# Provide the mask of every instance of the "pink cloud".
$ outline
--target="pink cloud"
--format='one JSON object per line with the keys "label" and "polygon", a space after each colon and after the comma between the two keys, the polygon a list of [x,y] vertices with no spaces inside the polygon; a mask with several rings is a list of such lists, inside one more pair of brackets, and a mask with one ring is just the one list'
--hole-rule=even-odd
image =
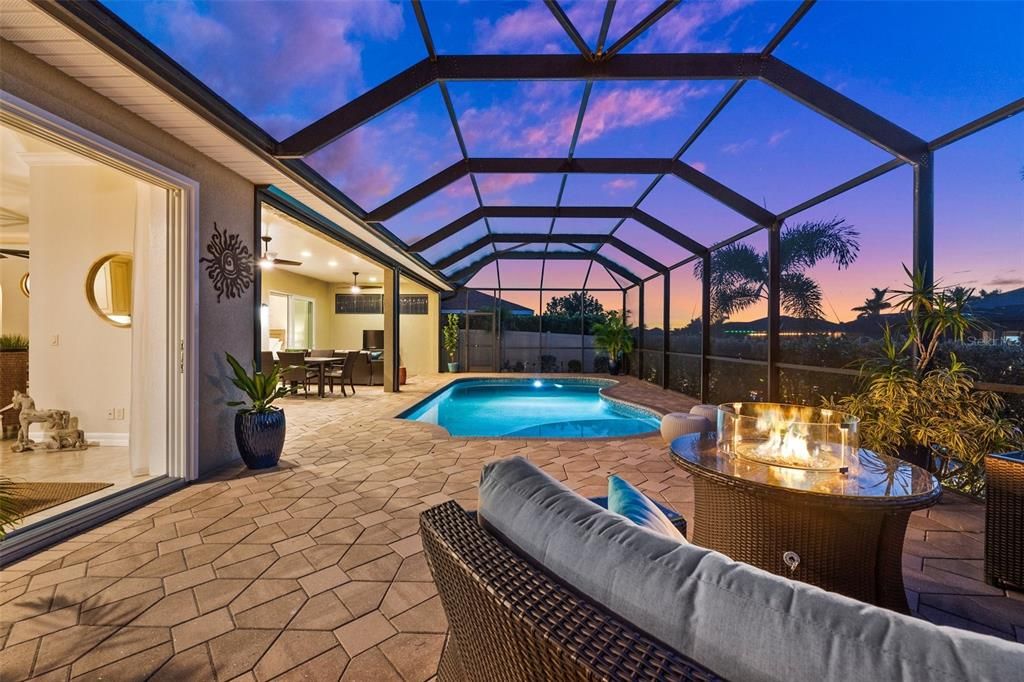
{"label": "pink cloud", "polygon": [[671,117],[685,107],[685,100],[705,97],[710,89],[704,86],[693,86],[687,82],[667,88],[652,88],[648,86],[622,86],[602,93],[592,99],[588,107],[579,138],[581,143],[592,141],[616,129],[640,126]]}
{"label": "pink cloud", "polygon": [[315,153],[309,160],[319,173],[342,189],[358,203],[364,206],[375,206],[396,192],[403,175],[394,165],[379,157],[377,151],[382,143],[378,131],[368,128],[360,128]]}
{"label": "pink cloud", "polygon": [[474,22],[476,50],[481,53],[531,52],[550,53],[560,52],[560,42],[565,35],[549,10],[542,3],[534,3],[494,20],[480,19]]}
{"label": "pink cloud", "polygon": [[700,161],[695,161],[690,163],[692,167],[702,173],[706,173],[707,169],[707,163]]}
{"label": "pink cloud", "polygon": [[784,129],[786,130],[776,131],[771,134],[767,142],[768,147],[773,147],[780,143],[787,135],[791,132],[790,129]]}
{"label": "pink cloud", "polygon": [[[467,145],[471,150],[485,146],[504,151],[543,156],[567,154],[578,110],[578,104],[560,102],[564,95],[559,95],[552,99],[535,99],[531,96],[522,96],[531,105],[519,107],[497,104],[483,108],[471,107],[465,110],[458,119]],[[533,107],[535,101],[539,106]]]}
{"label": "pink cloud", "polygon": [[756,140],[752,138],[749,138],[741,142],[735,142],[724,145],[720,150],[724,153],[732,155],[739,155],[756,145]]}
{"label": "pink cloud", "polygon": [[[249,115],[262,114],[271,117],[283,111],[303,113],[305,124],[347,100],[365,87],[362,58],[365,39],[392,40],[401,36],[405,24],[402,5],[388,2],[321,2],[314,0],[293,0],[286,2],[215,2],[199,4],[190,0],[153,4],[146,8],[146,21],[153,26],[159,26],[167,37],[160,45],[220,94]],[[295,130],[282,128],[274,133],[282,136]]]}
{"label": "pink cloud", "polygon": [[[487,203],[493,203],[497,201],[488,198],[518,186],[530,185],[535,181],[537,176],[533,174],[481,174],[476,176],[478,186]],[[459,197],[476,196],[472,185],[469,181],[451,184],[443,190],[446,195],[453,197]]]}
{"label": "pink cloud", "polygon": [[[727,39],[708,40],[701,35],[709,26],[726,19],[750,4],[753,0],[722,0],[718,2],[690,2],[684,3],[663,17],[639,39],[637,50],[643,52],[727,52],[738,48],[730,44]],[[631,25],[635,24],[642,16],[636,19]]]}
{"label": "pink cloud", "polygon": [[602,184],[602,188],[608,191],[615,192],[621,191],[634,188],[637,186],[637,180],[634,178],[617,178]]}

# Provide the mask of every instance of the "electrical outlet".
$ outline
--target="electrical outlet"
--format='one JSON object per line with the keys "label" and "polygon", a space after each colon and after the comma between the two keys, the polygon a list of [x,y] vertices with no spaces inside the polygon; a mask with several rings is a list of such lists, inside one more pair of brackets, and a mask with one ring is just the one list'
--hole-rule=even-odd
{"label": "electrical outlet", "polygon": [[114,408],[111,408],[107,410],[107,419],[110,420],[115,420],[116,418],[116,412]]}

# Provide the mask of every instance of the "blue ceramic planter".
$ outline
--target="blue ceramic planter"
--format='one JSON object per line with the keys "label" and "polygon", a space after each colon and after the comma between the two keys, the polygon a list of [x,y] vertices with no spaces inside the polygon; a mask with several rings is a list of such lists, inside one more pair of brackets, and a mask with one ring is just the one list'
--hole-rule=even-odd
{"label": "blue ceramic planter", "polygon": [[235,435],[238,448],[244,463],[251,469],[261,469],[277,466],[283,448],[286,430],[286,422],[284,410],[275,409],[269,412],[255,413],[237,412],[235,419]]}

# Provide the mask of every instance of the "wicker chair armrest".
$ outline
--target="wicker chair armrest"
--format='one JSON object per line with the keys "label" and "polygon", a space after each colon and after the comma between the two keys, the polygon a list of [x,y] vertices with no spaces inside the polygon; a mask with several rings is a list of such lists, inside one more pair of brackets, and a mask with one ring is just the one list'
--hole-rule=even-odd
{"label": "wicker chair armrest", "polygon": [[485,530],[455,502],[447,502],[424,511],[420,517],[421,534],[427,559],[450,624],[451,641],[458,663],[457,677],[472,680],[717,680],[721,678],[568,587]]}

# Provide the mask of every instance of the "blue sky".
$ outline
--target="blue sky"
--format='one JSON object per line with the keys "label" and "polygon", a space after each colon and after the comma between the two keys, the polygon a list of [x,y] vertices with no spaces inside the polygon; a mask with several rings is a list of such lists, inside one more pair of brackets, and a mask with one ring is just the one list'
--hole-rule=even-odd
{"label": "blue sky", "polygon": [[[106,2],[115,12],[269,133],[280,140],[427,56],[410,3],[384,0],[160,1]],[[773,54],[928,140],[1024,95],[1024,2],[864,2],[820,0]],[[781,211],[891,158],[888,154],[762,83],[750,82],[682,158],[772,211]],[[1019,116],[937,154],[936,269],[950,281],[1007,289],[1024,286],[1024,181],[1024,127]],[[372,209],[462,157],[436,84],[307,158],[308,163],[366,209]],[[729,81],[633,82],[595,82],[580,133],[576,156],[672,156],[727,89]],[[469,154],[475,156],[567,156],[584,86],[583,82],[450,83],[448,87]],[[846,319],[874,286],[899,278],[899,260],[909,257],[911,188],[905,168],[794,219],[841,215],[863,232],[863,255],[848,272],[817,272],[838,318]],[[423,5],[439,53],[574,53],[575,48],[542,2],[426,0]],[[758,52],[798,6],[797,1],[685,1],[627,47],[625,52]],[[674,178],[665,178],[640,207],[704,243],[713,243],[749,226],[748,222]],[[388,221],[385,227],[410,242],[477,206],[468,178]],[[631,205],[650,184],[650,176],[570,176],[562,200],[565,205]],[[553,204],[562,176],[492,174],[476,178],[486,204]],[[564,9],[593,47],[605,5],[591,0],[565,0]],[[639,225],[627,224],[616,235],[670,262],[680,250]],[[608,39],[610,45],[657,4],[654,0],[617,3]],[[428,257],[441,257],[487,232],[482,223],[429,250]],[[491,220],[493,231],[547,232],[551,220]],[[618,221],[557,221],[557,232],[608,232]],[[502,284],[536,275],[533,263],[503,262]],[[685,317],[685,302],[672,314]]]}

